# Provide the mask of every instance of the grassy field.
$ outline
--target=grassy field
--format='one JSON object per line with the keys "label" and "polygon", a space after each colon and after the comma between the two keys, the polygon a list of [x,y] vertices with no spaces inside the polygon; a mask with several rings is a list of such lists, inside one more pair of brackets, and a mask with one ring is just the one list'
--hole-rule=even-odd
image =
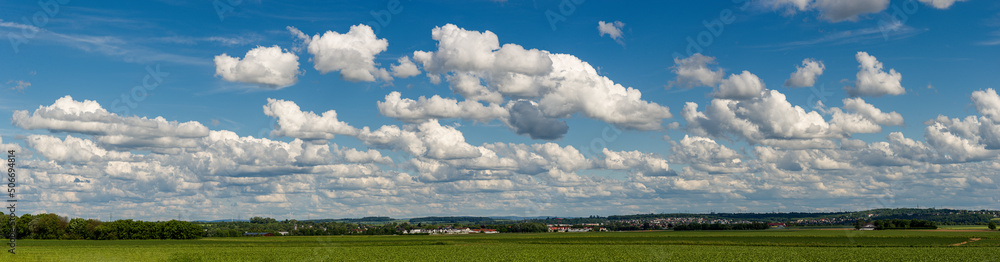
{"label": "grassy field", "polygon": [[986,225],[942,225],[938,227],[941,229],[964,230],[988,230],[988,226]]}
{"label": "grassy field", "polygon": [[1000,261],[1000,232],[939,230],[915,231],[792,230],[769,230],[765,231],[717,231],[517,234],[402,236],[265,237],[247,238],[209,238],[194,240],[93,241],[45,240],[18,240],[18,255],[0,254],[1,261],[443,261],[535,261],[540,260],[563,261],[653,261],[676,260],[749,261],[901,261]]}

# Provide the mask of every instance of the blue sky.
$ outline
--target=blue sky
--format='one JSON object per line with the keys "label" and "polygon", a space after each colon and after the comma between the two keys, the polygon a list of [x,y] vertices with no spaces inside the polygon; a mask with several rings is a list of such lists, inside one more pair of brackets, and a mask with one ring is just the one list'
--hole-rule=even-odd
{"label": "blue sky", "polygon": [[995,92],[1000,40],[1000,3],[977,0],[867,1],[793,0],[633,3],[594,1],[426,1],[311,2],[225,1],[84,2],[55,0],[42,3],[6,3],[0,10],[0,87],[0,114],[12,117],[0,124],[3,149],[18,149],[24,213],[51,212],[94,219],[110,213],[141,219],[213,219],[265,215],[279,218],[456,215],[582,216],[657,212],[820,211],[922,206],[981,209],[995,208],[1000,200],[1000,100]]}

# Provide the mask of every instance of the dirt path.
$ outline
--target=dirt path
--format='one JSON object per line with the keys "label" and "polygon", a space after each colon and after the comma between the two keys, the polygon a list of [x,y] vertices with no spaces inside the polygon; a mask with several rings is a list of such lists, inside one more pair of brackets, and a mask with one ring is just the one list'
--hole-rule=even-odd
{"label": "dirt path", "polygon": [[965,241],[960,243],[953,244],[950,246],[959,246],[972,242],[978,241],[981,239],[979,238],[970,238],[969,241]]}

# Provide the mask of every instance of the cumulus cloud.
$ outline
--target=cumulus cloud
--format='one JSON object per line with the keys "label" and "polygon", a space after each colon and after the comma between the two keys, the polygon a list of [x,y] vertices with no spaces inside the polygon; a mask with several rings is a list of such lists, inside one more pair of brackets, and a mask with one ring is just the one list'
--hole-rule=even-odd
{"label": "cumulus cloud", "polygon": [[206,136],[209,132],[208,128],[198,122],[192,121],[181,123],[174,121],[168,121],[161,117],[151,119],[143,117],[125,117],[109,112],[98,103],[91,100],[77,101],[68,95],[57,100],[51,106],[41,106],[30,114],[27,110],[15,110],[12,119],[13,124],[24,129],[44,129],[53,132],[68,132],[94,135],[103,142],[121,147],[156,147],[166,144],[184,147],[191,146],[194,139]]}
{"label": "cumulus cloud", "polygon": [[810,87],[815,85],[816,78],[824,72],[825,66],[822,62],[807,58],[802,61],[802,66],[797,66],[796,71],[791,74],[789,78],[785,81],[784,86],[789,87]]}
{"label": "cumulus cloud", "polygon": [[398,59],[398,64],[391,66],[392,75],[399,78],[406,78],[414,76],[419,75],[421,72],[408,56],[403,56]]}
{"label": "cumulus cloud", "polygon": [[385,96],[385,100],[377,102],[378,109],[382,115],[400,120],[405,122],[414,123],[424,122],[431,119],[459,118],[473,120],[485,123],[497,119],[507,118],[508,114],[506,109],[496,104],[484,105],[475,101],[462,101],[460,102],[455,99],[445,98],[436,95],[429,98],[420,96],[417,100],[401,98],[401,93],[394,91]]}
{"label": "cumulus cloud", "polygon": [[671,159],[677,163],[685,163],[690,165],[696,169],[711,173],[729,173],[746,172],[748,168],[742,160],[743,156],[737,152],[707,137],[691,136],[686,135],[683,139],[678,142],[671,141]]}
{"label": "cumulus cloud", "polygon": [[420,156],[435,159],[458,159],[479,157],[481,153],[473,146],[465,142],[464,135],[454,127],[440,125],[437,120],[432,120],[416,125],[407,125],[402,128],[395,126],[385,126],[373,131],[364,130],[357,137],[368,144],[378,147],[404,151],[413,156]]}
{"label": "cumulus cloud", "polygon": [[974,91],[971,96],[971,99],[977,111],[991,120],[995,122],[1000,122],[1000,97],[994,89],[988,88],[990,89]]}
{"label": "cumulus cloud", "polygon": [[901,74],[892,69],[887,72],[883,70],[883,64],[874,57],[865,52],[858,52],[855,57],[860,64],[855,86],[851,87],[844,87],[850,96],[871,96],[878,97],[884,95],[901,95],[906,93],[906,90],[902,87],[900,82],[902,77]]}
{"label": "cumulus cloud", "polygon": [[596,70],[587,63],[573,56],[560,54],[552,56],[554,63],[560,70],[554,71],[548,78],[553,80],[562,79],[553,88],[538,101],[539,107],[545,115],[554,117],[565,118],[576,112],[582,112],[585,116],[625,128],[643,130],[650,130],[661,129],[662,120],[673,116],[667,107],[642,99],[640,90],[629,87],[625,87],[610,80],[609,78],[597,75]]}
{"label": "cumulus cloud", "polygon": [[935,7],[933,8],[942,9],[947,9],[951,7],[955,2],[964,2],[968,0],[918,0],[923,3]]}
{"label": "cumulus cloud", "polygon": [[942,115],[926,122],[925,133],[924,137],[928,144],[938,152],[942,161],[953,162],[979,161],[996,159],[1000,151],[1000,124],[997,120],[997,114],[1000,104],[1000,96],[992,89],[974,91],[970,97],[980,116],[968,116],[964,118],[950,118]]}
{"label": "cumulus cloud", "polygon": [[616,170],[629,170],[640,173],[645,176],[663,176],[674,175],[669,168],[668,161],[653,154],[636,151],[616,151],[603,149],[604,158],[601,163],[606,168]]}
{"label": "cumulus cloud", "polygon": [[764,83],[755,75],[747,71],[743,71],[740,75],[733,74],[720,82],[720,83],[713,94],[713,97],[725,99],[736,99],[736,100],[753,98],[760,95],[765,89]]}
{"label": "cumulus cloud", "polygon": [[618,43],[624,46],[624,42],[622,40],[622,33],[623,35],[622,29],[625,25],[625,23],[618,21],[611,22],[599,21],[597,29],[598,29],[600,36],[607,35]]}
{"label": "cumulus cloud", "polygon": [[553,140],[562,138],[568,131],[569,127],[565,122],[557,119],[544,116],[535,103],[530,101],[519,101],[508,104],[509,116],[508,125],[519,135],[527,134],[533,139]]}
{"label": "cumulus cloud", "polygon": [[688,124],[687,131],[694,135],[722,139],[736,138],[754,144],[760,144],[786,148],[834,148],[831,138],[844,138],[854,133],[875,133],[881,131],[881,125],[902,125],[902,115],[895,112],[885,113],[860,99],[845,99],[845,108],[854,113],[846,113],[838,108],[830,109],[833,113],[833,118],[829,123],[818,111],[808,111],[787,101],[785,95],[775,90],[766,90],[759,96],[743,100],[713,99],[703,112],[699,112],[697,103],[688,102],[682,111],[682,116]]}
{"label": "cumulus cloud", "polygon": [[845,133],[877,133],[882,131],[882,126],[901,126],[904,122],[902,115],[896,112],[884,113],[879,109],[859,98],[848,98],[843,100],[844,105],[843,109],[853,113],[848,113],[838,108],[831,109],[833,117],[830,122],[837,129],[841,129]]}
{"label": "cumulus cloud", "polygon": [[345,122],[337,120],[337,112],[333,110],[325,112],[321,115],[317,115],[312,112],[303,112],[295,102],[268,98],[268,104],[263,107],[265,115],[277,118],[279,128],[271,131],[271,136],[284,136],[305,139],[333,139],[335,135],[355,135],[360,131]]}
{"label": "cumulus cloud", "polygon": [[388,41],[384,39],[379,39],[368,25],[360,24],[352,26],[348,32],[343,34],[333,31],[328,31],[322,34],[317,34],[309,38],[299,30],[289,27],[292,34],[304,41],[305,48],[313,57],[314,68],[324,74],[338,70],[342,79],[355,82],[361,81],[372,82],[378,79],[388,81],[392,79],[388,71],[383,68],[378,68],[374,60],[375,56],[388,49]]}
{"label": "cumulus cloud", "polygon": [[671,68],[672,72],[677,75],[677,79],[670,84],[686,87],[691,87],[702,86],[711,87],[721,82],[724,75],[723,71],[720,69],[713,70],[708,68],[708,65],[716,63],[714,57],[705,56],[699,53],[697,53],[689,57],[682,59],[678,58],[674,58],[675,65]]}
{"label": "cumulus cloud", "polygon": [[297,82],[297,76],[301,74],[299,67],[298,56],[290,52],[284,52],[280,47],[276,46],[266,47],[259,46],[247,52],[244,58],[231,57],[226,54],[216,56],[214,60],[216,68],[216,76],[220,76],[227,81],[257,84],[270,89],[279,89],[293,85]]}
{"label": "cumulus cloud", "polygon": [[639,90],[622,86],[601,75],[589,64],[572,55],[551,53],[535,49],[527,49],[515,44],[500,45],[497,35],[489,31],[480,32],[463,29],[451,24],[432,29],[432,38],[438,41],[438,49],[434,51],[415,51],[413,59],[434,77],[444,73],[453,90],[468,100],[486,101],[499,104],[510,99],[535,101],[543,116],[550,118],[567,118],[576,113],[581,113],[588,117],[631,129],[650,130],[661,128],[662,119],[671,117],[668,108],[642,99]]}

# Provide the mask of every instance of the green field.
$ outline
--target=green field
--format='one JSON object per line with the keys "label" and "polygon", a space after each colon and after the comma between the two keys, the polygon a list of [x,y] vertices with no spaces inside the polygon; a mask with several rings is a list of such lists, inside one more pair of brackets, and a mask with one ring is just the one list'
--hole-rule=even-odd
{"label": "green field", "polygon": [[942,229],[965,230],[988,230],[988,226],[986,225],[940,225],[939,228]]}
{"label": "green field", "polygon": [[[714,231],[590,233],[495,234],[487,235],[374,236],[274,237],[210,238],[195,240],[131,240],[127,241],[19,240],[16,256],[6,253],[0,257],[4,261],[443,261],[662,261],[666,260],[759,261],[1000,261],[1000,232],[978,231],[953,232],[944,230],[929,231],[777,230],[761,231]],[[973,238],[981,239],[958,246],[951,245],[967,241]]]}

